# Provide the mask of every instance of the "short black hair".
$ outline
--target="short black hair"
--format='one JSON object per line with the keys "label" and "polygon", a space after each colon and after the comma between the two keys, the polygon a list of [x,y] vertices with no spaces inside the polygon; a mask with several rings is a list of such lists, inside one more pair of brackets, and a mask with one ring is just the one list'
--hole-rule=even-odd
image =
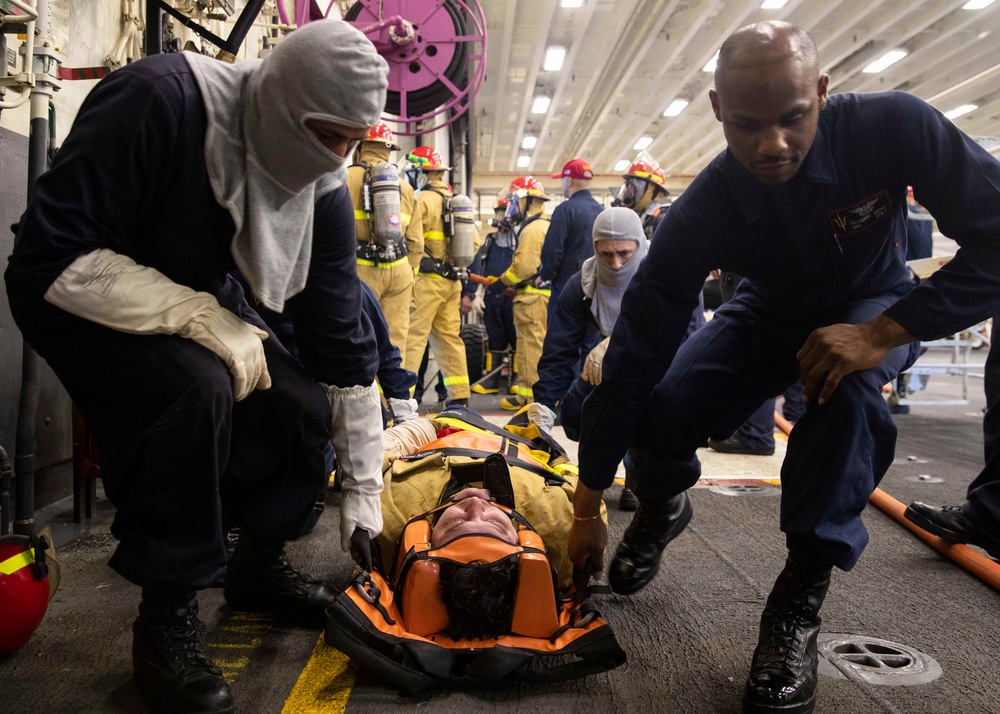
{"label": "short black hair", "polygon": [[440,575],[441,597],[449,617],[449,626],[442,632],[453,639],[495,638],[510,632],[513,616],[513,606],[517,583],[518,564],[516,558],[506,558],[491,562],[479,560],[465,564],[444,560],[440,561]]}

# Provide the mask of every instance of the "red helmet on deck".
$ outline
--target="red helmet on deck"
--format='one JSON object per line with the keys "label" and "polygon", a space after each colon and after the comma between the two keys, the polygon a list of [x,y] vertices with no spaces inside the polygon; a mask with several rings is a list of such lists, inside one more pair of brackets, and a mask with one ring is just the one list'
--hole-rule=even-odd
{"label": "red helmet on deck", "polygon": [[544,188],[539,180],[529,174],[518,178],[511,182],[508,189],[508,194],[512,194],[519,198],[531,197],[538,198],[545,201],[550,199],[544,192]]}
{"label": "red helmet on deck", "polygon": [[385,143],[390,149],[398,151],[401,148],[396,144],[394,134],[385,122],[379,122],[371,127],[363,141],[380,142]]}
{"label": "red helmet on deck", "polygon": [[20,535],[0,536],[0,656],[11,654],[24,646],[36,630],[45,615],[50,597],[50,578],[45,554],[46,542],[39,538]]}
{"label": "red helmet on deck", "polygon": [[421,146],[416,148],[407,155],[407,160],[416,168],[424,170],[450,170],[451,167],[445,165],[440,155],[436,150],[429,146]]}

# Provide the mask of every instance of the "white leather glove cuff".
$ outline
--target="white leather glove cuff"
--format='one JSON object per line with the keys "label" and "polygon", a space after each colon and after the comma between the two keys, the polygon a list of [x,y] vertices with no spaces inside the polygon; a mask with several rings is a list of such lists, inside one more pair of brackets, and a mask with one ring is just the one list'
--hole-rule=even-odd
{"label": "white leather glove cuff", "polygon": [[174,282],[155,269],[137,264],[130,258],[107,249],[100,249],[75,259],[50,286],[44,296],[48,302],[74,315],[123,332],[137,334],[176,334],[199,343],[222,358],[232,374],[234,397],[238,402],[257,388],[268,389],[271,385],[262,343],[268,334],[247,323],[220,305],[214,296]]}
{"label": "white leather glove cuff", "polygon": [[378,494],[367,494],[354,491],[344,490],[341,495],[341,544],[344,551],[349,553],[351,545],[351,537],[357,527],[365,528],[373,541],[378,536],[382,529],[383,523],[380,498]]}
{"label": "white leather glove cuff", "polygon": [[418,406],[416,400],[412,398],[408,399],[401,399],[389,398],[387,401],[395,423],[397,424],[416,419],[419,415],[417,410]]}
{"label": "white leather glove cuff", "polygon": [[[384,455],[381,408],[377,389],[374,383],[368,386],[355,386],[343,388],[327,386],[332,412],[332,439],[342,483],[342,534],[347,533],[343,542],[347,543],[356,526],[365,527],[373,538],[381,532],[382,520],[378,495],[383,489],[381,469]],[[369,504],[367,508],[356,505],[359,499]]]}
{"label": "white leather glove cuff", "polygon": [[551,409],[543,404],[537,402],[533,402],[528,405],[527,417],[530,423],[535,424],[540,429],[546,432],[551,432],[554,425],[556,415]]}

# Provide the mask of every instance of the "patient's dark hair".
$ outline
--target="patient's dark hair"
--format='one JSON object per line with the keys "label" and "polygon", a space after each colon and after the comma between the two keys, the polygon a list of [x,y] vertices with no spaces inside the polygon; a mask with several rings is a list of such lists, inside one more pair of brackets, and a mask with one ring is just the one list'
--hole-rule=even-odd
{"label": "patient's dark hair", "polygon": [[509,633],[511,628],[518,567],[516,559],[508,558],[492,562],[479,560],[464,564],[444,560],[440,561],[440,574],[441,596],[449,617],[449,624],[443,633],[455,640],[494,637]]}

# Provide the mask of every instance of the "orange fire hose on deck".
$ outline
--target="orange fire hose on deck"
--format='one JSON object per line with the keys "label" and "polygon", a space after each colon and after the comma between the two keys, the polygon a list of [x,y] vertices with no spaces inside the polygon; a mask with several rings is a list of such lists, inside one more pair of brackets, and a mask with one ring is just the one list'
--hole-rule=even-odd
{"label": "orange fire hose on deck", "polygon": [[[904,517],[906,506],[881,489],[876,488],[870,498],[870,502],[910,530],[931,546],[956,563],[994,588],[1000,591],[1000,564],[963,544],[952,543],[929,533]],[[794,426],[779,413],[775,411],[775,423],[787,436]]]}
{"label": "orange fire hose on deck", "polygon": [[964,544],[952,543],[931,534],[905,518],[905,505],[877,487],[869,499],[872,503],[912,531],[924,541],[949,558],[996,589],[1000,591],[1000,564],[981,554]]}

